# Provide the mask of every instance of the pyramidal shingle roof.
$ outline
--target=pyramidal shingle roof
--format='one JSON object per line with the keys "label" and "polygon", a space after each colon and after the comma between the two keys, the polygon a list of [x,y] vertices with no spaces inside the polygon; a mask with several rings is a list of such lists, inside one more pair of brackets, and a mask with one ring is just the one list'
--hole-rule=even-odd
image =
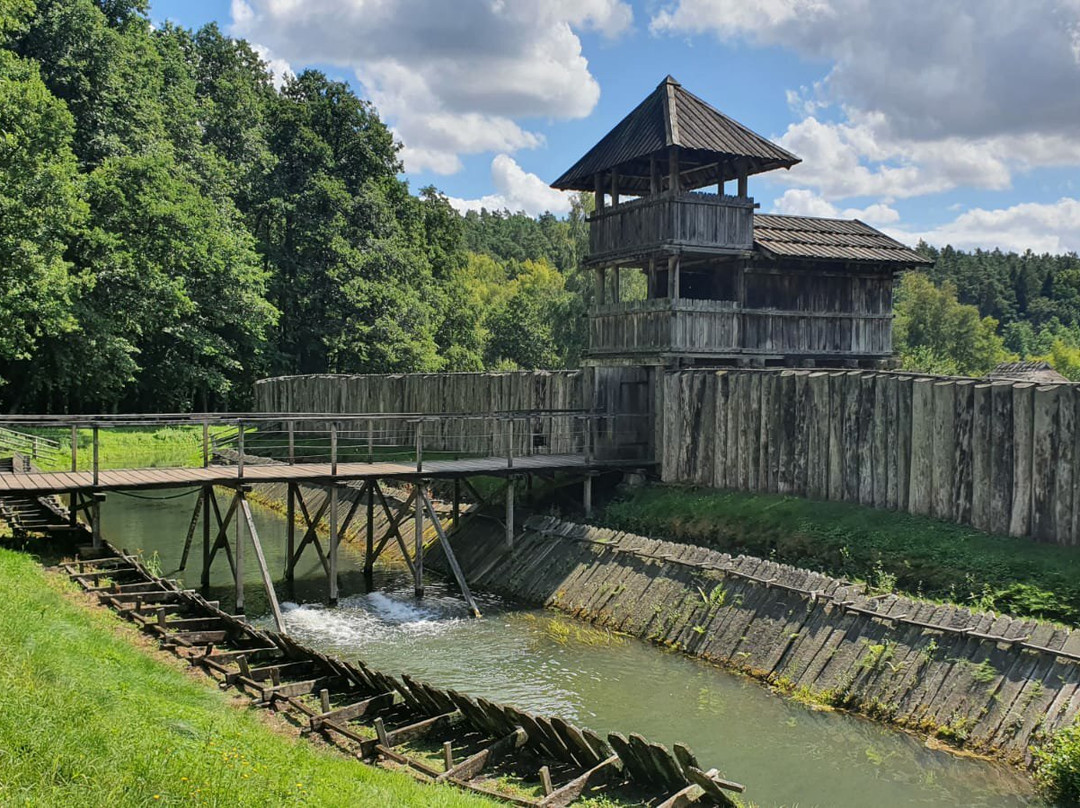
{"label": "pyramidal shingle roof", "polygon": [[788,168],[801,161],[798,157],[722,113],[685,89],[669,75],[661,84],[574,165],[553,183],[552,187],[564,190],[592,191],[594,175],[644,159],[671,146],[680,146],[684,152],[696,153],[697,162],[747,159],[748,173],[752,174],[779,168]]}

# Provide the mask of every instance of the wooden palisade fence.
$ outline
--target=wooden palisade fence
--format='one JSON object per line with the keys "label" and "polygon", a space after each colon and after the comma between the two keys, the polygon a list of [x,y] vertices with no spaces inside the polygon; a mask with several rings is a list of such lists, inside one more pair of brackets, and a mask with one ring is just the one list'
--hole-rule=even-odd
{"label": "wooden palisade fence", "polygon": [[664,480],[731,489],[788,494],[905,511],[969,525],[982,530],[1065,545],[1080,544],[1080,497],[1073,482],[1080,482],[1080,388],[1073,385],[1050,385],[853,371],[722,371],[688,370],[666,374],[657,430],[662,430],[662,472]]}

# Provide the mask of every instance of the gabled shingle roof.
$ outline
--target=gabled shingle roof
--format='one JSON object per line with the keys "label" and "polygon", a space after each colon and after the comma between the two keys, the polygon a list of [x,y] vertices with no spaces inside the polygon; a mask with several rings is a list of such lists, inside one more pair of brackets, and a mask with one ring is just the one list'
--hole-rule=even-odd
{"label": "gabled shingle roof", "polygon": [[1048,361],[1040,360],[1027,360],[1029,361],[1006,362],[998,365],[988,374],[988,378],[1041,383],[1045,384],[1068,383],[1068,379],[1053,368]]}
{"label": "gabled shingle roof", "polygon": [[658,87],[575,164],[552,184],[555,189],[593,191],[593,176],[666,151],[669,146],[678,146],[701,162],[747,158],[750,175],[782,167],[787,168],[801,161],[798,157],[725,115],[685,89],[669,75]]}
{"label": "gabled shingle roof", "polygon": [[929,260],[887,235],[860,221],[763,214],[754,214],[754,245],[765,254],[776,257],[855,261],[859,262],[900,264],[908,266],[930,264]]}

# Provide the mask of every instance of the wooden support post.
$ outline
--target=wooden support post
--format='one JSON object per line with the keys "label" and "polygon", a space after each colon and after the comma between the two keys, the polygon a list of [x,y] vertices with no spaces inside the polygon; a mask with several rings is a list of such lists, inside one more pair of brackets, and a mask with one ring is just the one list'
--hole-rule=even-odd
{"label": "wooden support post", "polygon": [[336,422],[331,422],[330,427],[330,454],[331,476],[336,478],[337,472],[338,432],[338,426]]}
{"label": "wooden support post", "polygon": [[295,524],[296,484],[289,482],[287,486],[286,517],[286,550],[285,579],[287,583],[292,584],[295,578]]}
{"label": "wooden support post", "polygon": [[203,520],[202,562],[201,577],[201,585],[204,595],[208,593],[210,582],[211,550],[210,537],[210,527],[211,507],[216,507],[216,503],[212,505],[211,500],[215,495],[212,485],[203,486],[203,497],[204,501]]}
{"label": "wooden support post", "polygon": [[748,198],[748,177],[745,166],[740,166],[737,183],[737,194],[739,198]]}
{"label": "wooden support post", "polygon": [[606,267],[600,267],[596,269],[596,290],[597,304],[603,306],[606,301]]}
{"label": "wooden support post", "polygon": [[199,495],[196,502],[186,535],[178,570],[185,570],[195,532],[199,521],[200,513],[204,504],[204,492],[200,491]]}
{"label": "wooden support post", "polygon": [[416,470],[418,473],[422,471],[423,447],[422,442],[423,420],[421,419],[417,421],[416,428],[415,442],[416,446]]}
{"label": "wooden support post", "polygon": [[369,418],[367,421],[367,459],[368,463],[374,463],[374,419]]}
{"label": "wooden support post", "polygon": [[445,770],[448,771],[454,767],[454,762],[452,744],[451,740],[443,743],[443,761]]}
{"label": "wooden support post", "polygon": [[92,428],[93,442],[93,453],[92,474],[93,484],[96,488],[99,482],[99,427],[95,423]]}
{"label": "wooden support post", "polygon": [[[70,448],[71,460],[71,472],[77,472],[78,432],[77,426],[73,425],[71,428],[71,444]],[[77,492],[73,490],[69,496],[69,525],[74,528],[77,524]]]}
{"label": "wooden support post", "polygon": [[460,516],[460,493],[461,483],[459,478],[454,478],[453,483],[452,506],[452,529],[456,531],[458,529]]}
{"label": "wooden support post", "polygon": [[678,194],[680,190],[679,155],[677,146],[671,146],[669,149],[669,179],[668,190],[673,194]]}
{"label": "wooden support post", "polygon": [[336,606],[338,601],[338,546],[339,542],[338,519],[338,488],[337,484],[332,484],[328,495],[330,499],[329,512],[329,519],[330,529],[328,554],[329,558],[329,605]]}
{"label": "wooden support post", "polygon": [[204,419],[202,425],[202,450],[203,468],[208,468],[209,464],[210,451],[209,450],[209,424],[208,420]]}
{"label": "wooden support post", "polygon": [[413,568],[415,597],[422,598],[424,593],[423,578],[423,557],[424,549],[423,542],[424,520],[424,508],[423,504],[426,494],[423,490],[423,482],[418,480],[414,488],[414,561]]}
{"label": "wooden support post", "polygon": [[676,300],[678,293],[678,286],[676,276],[677,256],[672,256],[668,259],[667,282],[667,297],[671,300]]}
{"label": "wooden support post", "polygon": [[514,537],[515,529],[514,522],[515,492],[514,477],[509,477],[506,492],[506,499],[505,503],[506,507],[505,520],[506,527],[505,540],[507,548],[512,549],[514,545]]}
{"label": "wooden support post", "polygon": [[612,170],[610,182],[611,186],[611,205],[613,209],[619,205],[619,197],[618,174],[616,170]]}
{"label": "wooden support post", "polygon": [[506,433],[506,446],[507,468],[513,468],[513,442],[514,438],[513,419],[512,417],[507,417],[506,422],[505,435]]}
{"label": "wooden support post", "polygon": [[603,176],[601,172],[594,176],[594,202],[595,214],[602,214],[605,206],[603,184]]}
{"label": "wooden support post", "polygon": [[245,448],[244,435],[244,426],[242,421],[238,421],[238,459],[237,463],[238,473],[238,478],[242,480],[244,473]]}
{"label": "wooden support post", "polygon": [[256,559],[278,633],[285,633],[285,626],[283,617],[256,528],[251,510],[246,495],[250,488],[241,485],[237,494],[249,537],[252,543]]}
{"label": "wooden support post", "polygon": [[584,514],[586,518],[591,518],[592,514],[592,485],[593,475],[587,472],[583,484],[583,504]]}
{"label": "wooden support post", "polygon": [[612,293],[611,297],[613,303],[618,304],[621,300],[620,273],[620,267],[616,264],[612,269]]}
{"label": "wooden support post", "polygon": [[541,783],[542,792],[545,797],[550,795],[554,791],[549,768],[546,764],[539,769],[539,776]]}
{"label": "wooden support post", "polygon": [[288,464],[292,466],[295,462],[295,421],[289,420],[287,424],[288,438]]}
{"label": "wooden support post", "polygon": [[373,481],[368,484],[367,489],[366,538],[366,543],[363,569],[365,576],[371,576],[373,572],[374,556],[374,515],[375,493],[375,483]]}
{"label": "wooden support post", "polygon": [[[235,614],[244,614],[245,610],[243,579],[243,548],[241,520],[237,518],[235,529],[234,566]],[[242,497],[241,490],[237,488],[229,511],[234,512],[239,505]]]}
{"label": "wooden support post", "polygon": [[654,196],[660,192],[660,178],[657,161],[655,155],[650,155],[649,161],[650,177],[650,195]]}
{"label": "wooden support post", "polygon": [[106,495],[102,492],[95,491],[92,495],[93,499],[92,504],[92,545],[95,550],[99,550],[102,546],[101,513],[101,504],[105,499]]}
{"label": "wooden support post", "polygon": [[473,616],[477,618],[481,617],[480,611],[469,589],[463,573],[454,553],[440,519],[435,512],[430,498],[425,490],[420,489],[419,493],[421,498],[417,505],[427,510],[441,545],[448,564],[467,604]]}

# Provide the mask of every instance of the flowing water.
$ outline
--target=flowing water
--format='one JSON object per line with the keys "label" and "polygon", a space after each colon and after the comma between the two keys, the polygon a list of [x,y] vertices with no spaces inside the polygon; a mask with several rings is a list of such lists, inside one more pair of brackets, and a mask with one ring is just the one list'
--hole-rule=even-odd
{"label": "flowing water", "polygon": [[[1006,767],[927,748],[919,739],[859,717],[813,710],[775,695],[755,682],[631,639],[614,636],[550,612],[519,608],[494,598],[479,596],[484,619],[470,620],[454,590],[437,579],[430,580],[423,601],[413,598],[411,578],[397,570],[377,570],[370,592],[351,554],[344,552],[340,606],[331,609],[322,605],[327,586],[314,552],[298,568],[295,592],[280,589],[288,630],[302,642],[345,657],[360,658],[389,672],[403,671],[436,684],[548,714],[556,714],[599,731],[638,732],[659,742],[685,741],[707,766],[717,766],[725,776],[748,785],[745,797],[759,806],[831,806],[838,808],[873,806],[1039,806],[1025,777]],[[153,500],[111,495],[103,509],[103,532],[115,545],[159,556],[162,572],[197,586],[201,567],[201,549],[197,536],[186,571],[176,572],[195,497]],[[255,520],[274,579],[280,578],[284,563],[285,521],[270,511],[255,507]],[[252,551],[245,554],[247,614],[267,626],[267,609]],[[218,558],[212,579],[212,596],[231,609],[232,587],[225,558]]]}

